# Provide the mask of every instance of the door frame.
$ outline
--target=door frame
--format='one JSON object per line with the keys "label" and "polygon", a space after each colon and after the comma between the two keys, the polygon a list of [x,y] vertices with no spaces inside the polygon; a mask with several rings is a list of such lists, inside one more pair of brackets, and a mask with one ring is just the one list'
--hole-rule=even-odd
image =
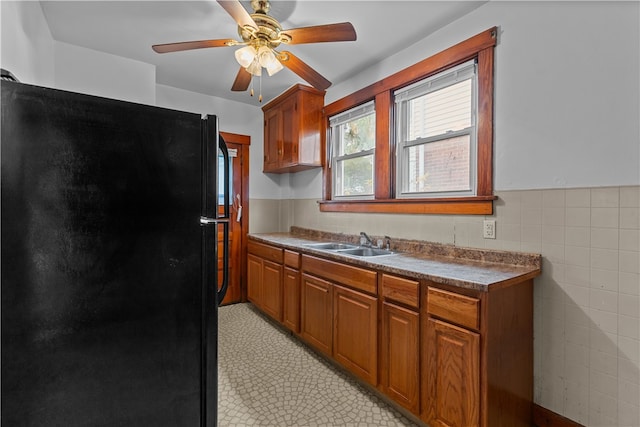
{"label": "door frame", "polygon": [[238,149],[241,157],[241,177],[242,183],[240,192],[242,200],[242,218],[240,224],[241,233],[240,238],[240,257],[238,265],[239,269],[240,297],[240,302],[247,302],[247,280],[246,276],[247,266],[247,238],[249,226],[249,164],[249,147],[251,143],[251,136],[221,131],[220,134],[228,145],[232,148]]}

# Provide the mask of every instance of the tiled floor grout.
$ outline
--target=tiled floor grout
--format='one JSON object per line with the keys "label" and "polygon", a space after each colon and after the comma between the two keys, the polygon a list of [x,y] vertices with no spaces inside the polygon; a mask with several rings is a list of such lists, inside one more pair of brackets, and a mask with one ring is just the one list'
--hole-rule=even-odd
{"label": "tiled floor grout", "polygon": [[219,382],[219,402],[218,425],[222,427],[266,426],[273,427],[317,427],[342,426],[367,427],[372,426],[407,427],[416,425],[359,384],[259,314],[250,304],[236,304],[219,308]]}

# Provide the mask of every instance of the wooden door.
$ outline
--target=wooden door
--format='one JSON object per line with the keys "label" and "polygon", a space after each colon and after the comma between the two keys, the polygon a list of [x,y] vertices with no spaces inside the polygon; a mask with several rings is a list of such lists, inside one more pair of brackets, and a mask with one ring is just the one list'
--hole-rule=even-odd
{"label": "wooden door", "polygon": [[329,356],[332,354],[332,298],[333,284],[313,276],[302,274],[301,283],[301,335],[308,343]]}
{"label": "wooden door", "polygon": [[426,367],[423,377],[425,388],[423,392],[424,400],[424,420],[433,427],[473,427],[479,425],[479,365],[480,339],[479,334],[430,317],[427,322],[426,341]]}
{"label": "wooden door", "polygon": [[414,413],[419,414],[419,386],[420,382],[419,367],[419,316],[417,312],[384,301],[382,305],[381,364],[381,382],[384,392],[390,396],[397,402]]}
{"label": "wooden door", "polygon": [[333,352],[334,358],[352,372],[364,380],[375,386],[377,385],[377,298],[339,286],[334,286],[334,302],[333,309],[334,313]]}
{"label": "wooden door", "polygon": [[[229,203],[230,201],[229,241],[229,282],[228,289],[222,304],[227,304],[246,301],[246,283],[245,272],[247,272],[247,258],[242,255],[246,253],[248,226],[249,202],[248,198],[249,166],[249,151],[250,137],[231,133],[221,132],[229,150],[230,157],[231,185]],[[219,227],[219,255],[218,259],[219,283],[222,283],[222,243],[223,239],[222,226]],[[220,214],[223,208],[221,206]]]}

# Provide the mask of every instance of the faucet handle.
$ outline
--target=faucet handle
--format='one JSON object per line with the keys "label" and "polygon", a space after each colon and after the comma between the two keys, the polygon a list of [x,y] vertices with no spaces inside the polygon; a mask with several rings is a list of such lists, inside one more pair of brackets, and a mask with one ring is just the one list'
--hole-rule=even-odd
{"label": "faucet handle", "polygon": [[[384,237],[386,242],[386,249],[389,250],[390,250],[390,244],[391,238],[389,236],[385,235]],[[381,246],[381,243],[380,244]]]}

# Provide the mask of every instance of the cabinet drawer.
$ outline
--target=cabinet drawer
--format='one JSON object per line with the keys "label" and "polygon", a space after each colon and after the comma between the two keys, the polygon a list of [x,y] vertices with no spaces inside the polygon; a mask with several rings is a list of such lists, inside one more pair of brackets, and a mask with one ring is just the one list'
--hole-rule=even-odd
{"label": "cabinet drawer", "polygon": [[456,324],[473,329],[479,329],[479,299],[429,287],[427,299],[427,310],[428,314],[433,315]]}
{"label": "cabinet drawer", "polygon": [[300,267],[300,254],[297,252],[292,251],[288,250],[284,250],[284,264],[295,269],[299,269]]}
{"label": "cabinet drawer", "polygon": [[261,243],[253,241],[248,241],[248,252],[255,255],[268,260],[281,264],[283,263],[283,249],[271,246]]}
{"label": "cabinet drawer", "polygon": [[302,255],[302,269],[316,276],[373,294],[377,294],[377,272],[356,267],[311,256]]}
{"label": "cabinet drawer", "polygon": [[381,278],[382,294],[385,299],[395,301],[415,308],[419,308],[419,282],[399,277],[386,274],[382,274]]}

